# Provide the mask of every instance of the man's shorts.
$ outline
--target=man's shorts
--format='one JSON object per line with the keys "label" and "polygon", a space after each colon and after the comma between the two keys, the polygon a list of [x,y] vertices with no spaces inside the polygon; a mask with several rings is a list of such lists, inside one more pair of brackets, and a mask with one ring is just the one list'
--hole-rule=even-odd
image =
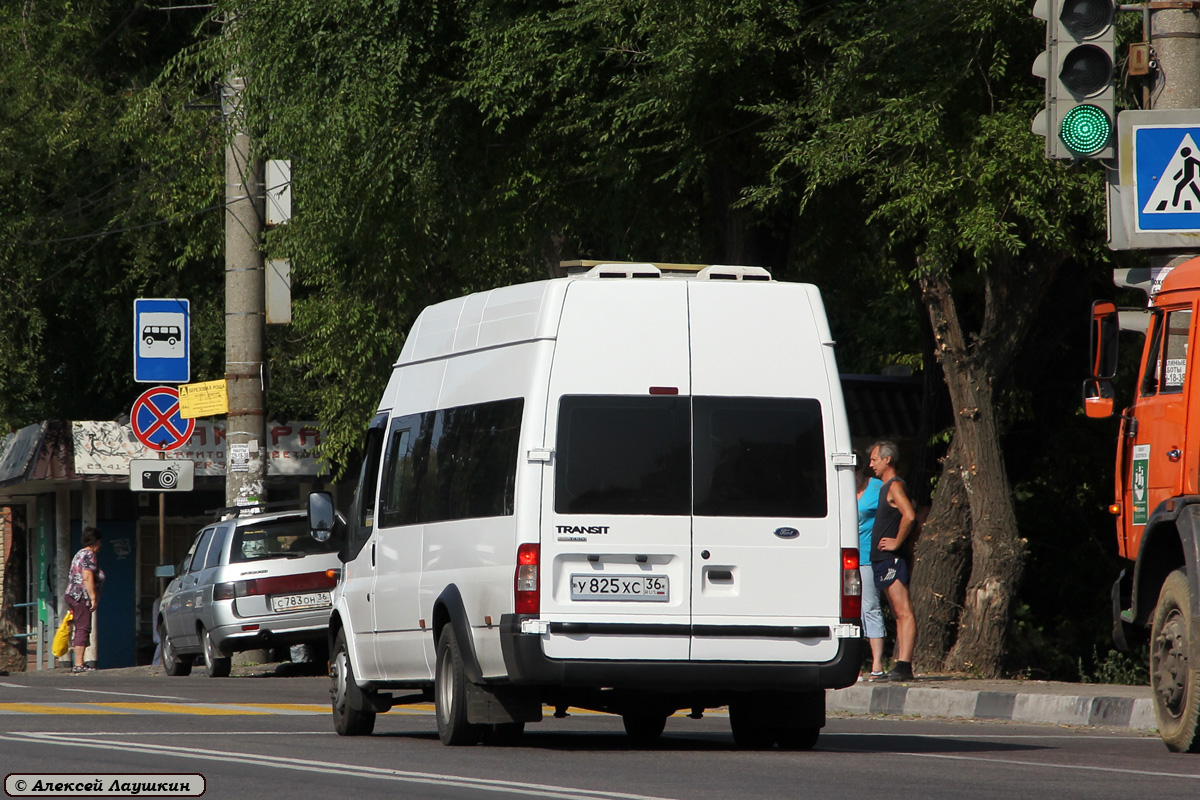
{"label": "man's shorts", "polygon": [[910,579],[907,561],[903,558],[895,557],[882,561],[872,562],[875,585],[879,590],[883,590],[898,580],[905,585],[909,585]]}

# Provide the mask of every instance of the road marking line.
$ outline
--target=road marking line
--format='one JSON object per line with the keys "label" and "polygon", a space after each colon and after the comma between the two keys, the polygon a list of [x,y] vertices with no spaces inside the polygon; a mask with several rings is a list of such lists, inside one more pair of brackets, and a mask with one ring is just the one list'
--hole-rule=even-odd
{"label": "road marking line", "polygon": [[[1027,761],[1015,759],[979,757],[943,754],[917,753],[898,750],[890,754],[894,755],[947,760],[977,762],[987,764],[1023,766],[1056,770],[1073,770],[1123,774],[1147,777],[1158,777],[1200,780],[1200,774],[1184,774],[1110,767]],[[874,754],[876,751],[847,748],[842,748],[839,752],[869,754]]]}
{"label": "road marking line", "polygon": [[108,710],[96,709],[80,706],[54,705],[27,703],[0,703],[0,713],[21,714],[75,715],[88,715],[117,714],[122,712]]}
{"label": "road marking line", "polygon": [[141,697],[162,700],[168,700],[182,702],[189,701],[186,697],[156,695],[121,692],[99,691],[90,689],[53,687],[60,691],[102,695],[108,695],[134,697]]}
{"label": "road marking line", "polygon": [[178,714],[193,715],[223,716],[240,715],[261,715],[269,712],[252,710],[220,705],[192,705],[168,703],[105,703],[88,704],[104,708],[114,708],[138,711],[147,711]]}
{"label": "road marking line", "polygon": [[63,733],[29,734],[0,734],[0,740],[116,751],[250,765],[260,767],[330,774],[445,787],[466,788],[490,792],[511,793],[562,800],[668,800],[658,797],[551,785],[406,771],[284,757],[176,747],[124,741],[85,740]]}

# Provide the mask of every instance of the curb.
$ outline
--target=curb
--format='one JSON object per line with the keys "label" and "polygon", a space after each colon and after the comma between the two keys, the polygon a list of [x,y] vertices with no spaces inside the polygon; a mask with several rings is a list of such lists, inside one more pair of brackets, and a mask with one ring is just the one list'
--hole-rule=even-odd
{"label": "curb", "polygon": [[[827,710],[863,714],[953,718],[1125,728],[1155,732],[1157,727],[1152,699],[1147,688],[1111,694],[1091,694],[1071,693],[1071,688],[1045,692],[1046,685],[1037,686],[1042,691],[1017,691],[974,689],[932,688],[904,684],[873,685],[855,685],[844,689],[826,691]],[[1132,693],[1147,695],[1143,697],[1127,696]]]}

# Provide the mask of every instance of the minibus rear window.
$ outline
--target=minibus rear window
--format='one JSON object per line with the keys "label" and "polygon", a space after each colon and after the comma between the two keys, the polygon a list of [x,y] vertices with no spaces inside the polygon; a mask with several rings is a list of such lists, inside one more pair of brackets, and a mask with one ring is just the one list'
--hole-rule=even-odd
{"label": "minibus rear window", "polygon": [[555,511],[563,514],[696,515],[724,517],[824,518],[827,514],[827,475],[821,405],[816,399],[659,396],[564,396],[560,401],[555,476]]}
{"label": "minibus rear window", "polygon": [[818,518],[827,516],[826,463],[820,402],[807,398],[749,398],[697,397],[693,398],[695,457],[695,513],[700,516]]}
{"label": "minibus rear window", "polygon": [[555,503],[557,513],[684,515],[690,514],[689,398],[674,396],[564,396],[559,411]]}

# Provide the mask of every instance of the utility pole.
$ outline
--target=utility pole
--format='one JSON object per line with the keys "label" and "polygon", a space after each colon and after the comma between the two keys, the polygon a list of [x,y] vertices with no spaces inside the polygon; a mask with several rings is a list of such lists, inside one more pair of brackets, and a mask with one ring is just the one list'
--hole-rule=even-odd
{"label": "utility pole", "polygon": [[[1149,40],[1154,59],[1158,66],[1150,96],[1150,108],[1155,110],[1166,109],[1189,109],[1200,108],[1200,3],[1175,3],[1185,8],[1154,8],[1172,3],[1150,3]],[[1196,253],[1170,254],[1156,254],[1151,257],[1151,266],[1154,273],[1176,266],[1193,257]]]}
{"label": "utility pole", "polygon": [[[242,106],[245,77],[230,76],[222,90],[222,109],[227,136],[225,206],[226,250],[225,312],[226,316],[226,380],[228,392],[226,455],[226,506],[253,505],[266,502],[265,434],[263,377],[264,293],[264,267],[260,244],[264,217],[262,163],[252,156],[250,139]],[[235,22],[226,25],[226,36],[235,36]]]}

